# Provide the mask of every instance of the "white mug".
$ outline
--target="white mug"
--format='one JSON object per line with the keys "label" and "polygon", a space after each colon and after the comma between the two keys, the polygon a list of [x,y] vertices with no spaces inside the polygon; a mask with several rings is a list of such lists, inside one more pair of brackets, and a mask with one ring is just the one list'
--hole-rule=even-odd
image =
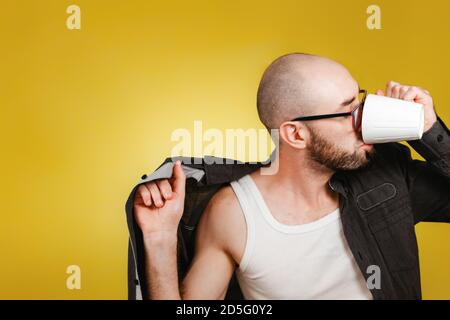
{"label": "white mug", "polygon": [[421,139],[424,128],[424,109],[422,104],[379,95],[368,94],[365,100],[362,115],[361,129],[362,133],[362,137],[365,144],[385,143]]}

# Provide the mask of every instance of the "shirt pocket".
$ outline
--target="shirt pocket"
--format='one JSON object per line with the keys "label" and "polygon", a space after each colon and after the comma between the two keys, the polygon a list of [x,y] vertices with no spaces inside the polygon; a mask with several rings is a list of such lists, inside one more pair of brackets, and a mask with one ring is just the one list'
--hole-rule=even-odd
{"label": "shirt pocket", "polygon": [[412,218],[410,200],[408,192],[404,188],[389,182],[385,182],[363,192],[356,197],[356,203],[360,213],[370,226],[371,230],[376,231],[383,229],[409,216]]}
{"label": "shirt pocket", "polygon": [[417,256],[417,242],[415,234],[414,224],[409,195],[406,190],[390,182],[385,182],[361,194],[357,198],[357,205],[367,224],[390,271],[394,272],[416,268],[418,263]]}

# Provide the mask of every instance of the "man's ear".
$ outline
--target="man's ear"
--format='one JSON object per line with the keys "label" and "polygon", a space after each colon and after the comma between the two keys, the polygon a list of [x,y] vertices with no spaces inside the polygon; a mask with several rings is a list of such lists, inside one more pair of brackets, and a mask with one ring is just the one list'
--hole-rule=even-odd
{"label": "man's ear", "polygon": [[302,149],[306,148],[306,142],[309,138],[309,133],[305,125],[299,122],[292,121],[288,121],[281,124],[279,129],[279,133],[280,139],[282,139],[284,144],[290,145],[292,147],[298,149]]}

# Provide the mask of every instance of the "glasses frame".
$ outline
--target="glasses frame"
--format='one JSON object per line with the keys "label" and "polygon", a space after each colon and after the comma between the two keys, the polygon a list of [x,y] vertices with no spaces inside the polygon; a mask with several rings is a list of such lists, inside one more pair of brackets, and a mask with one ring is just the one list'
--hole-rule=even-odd
{"label": "glasses frame", "polygon": [[356,107],[349,112],[341,113],[327,114],[310,116],[300,117],[290,120],[293,121],[305,121],[318,120],[328,118],[343,117],[352,115],[353,121],[352,119],[353,128],[357,131],[361,125],[362,116],[362,112],[367,95],[367,91],[364,89],[360,89],[359,94],[363,93],[363,97]]}

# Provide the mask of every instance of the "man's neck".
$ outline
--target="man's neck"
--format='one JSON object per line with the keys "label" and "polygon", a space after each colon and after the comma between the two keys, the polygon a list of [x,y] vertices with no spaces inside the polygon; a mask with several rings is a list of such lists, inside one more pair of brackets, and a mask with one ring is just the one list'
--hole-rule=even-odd
{"label": "man's neck", "polygon": [[301,204],[306,211],[315,211],[328,208],[334,204],[338,204],[338,194],[329,187],[328,181],[335,172],[327,168],[301,156],[297,157],[280,153],[271,165],[278,166],[278,171],[273,175],[262,175],[261,170],[257,170],[252,176],[262,188],[276,194],[282,195],[287,201],[291,200]]}

